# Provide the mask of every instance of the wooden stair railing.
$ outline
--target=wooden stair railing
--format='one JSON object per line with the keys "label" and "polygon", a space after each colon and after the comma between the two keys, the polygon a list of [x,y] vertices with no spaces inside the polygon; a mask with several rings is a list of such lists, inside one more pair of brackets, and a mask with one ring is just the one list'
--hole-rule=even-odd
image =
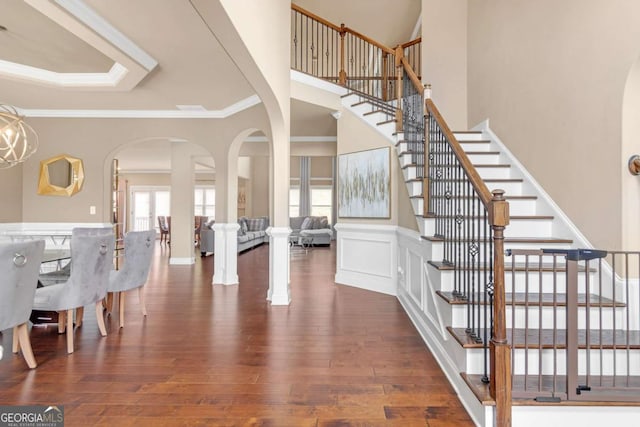
{"label": "wooden stair railing", "polygon": [[469,322],[466,332],[472,339],[483,343],[485,351],[485,374],[482,379],[489,383],[491,393],[496,405],[496,426],[511,426],[511,351],[506,334],[504,263],[504,230],[509,222],[509,206],[501,189],[490,192],[451,131],[423,86],[420,77],[420,38],[391,49],[342,24],[338,26],[292,3],[292,68],[299,71],[345,86],[369,100],[378,99],[385,103],[394,99],[396,130],[408,138],[413,161],[417,166],[419,178],[423,180],[424,216],[434,217],[436,226],[435,238],[444,241],[444,258],[442,262],[455,270],[455,296],[467,300]]}
{"label": "wooden stair railing", "polygon": [[[397,103],[405,108],[402,115],[402,126],[405,141],[410,151],[423,158],[414,160],[418,170],[418,176],[423,179],[423,216],[435,218],[435,237],[443,242],[443,264],[454,270],[454,295],[467,301],[467,335],[484,346],[485,374],[482,381],[489,382],[491,396],[496,402],[496,426],[511,426],[512,389],[511,384],[511,349],[507,340],[504,265],[504,229],[509,223],[509,206],[501,189],[490,192],[430,97],[430,87],[425,88],[402,53],[397,51],[398,74],[402,74],[402,102]],[[416,131],[422,129],[423,135]]]}
{"label": "wooden stair railing", "polygon": [[292,3],[292,13],[291,18],[292,40],[291,65],[293,69],[345,86],[352,90],[387,101],[395,97],[396,71],[396,62],[395,57],[397,51],[406,52],[406,56],[411,65],[419,68],[421,38],[410,41],[394,49],[376,41],[343,24],[336,25]]}

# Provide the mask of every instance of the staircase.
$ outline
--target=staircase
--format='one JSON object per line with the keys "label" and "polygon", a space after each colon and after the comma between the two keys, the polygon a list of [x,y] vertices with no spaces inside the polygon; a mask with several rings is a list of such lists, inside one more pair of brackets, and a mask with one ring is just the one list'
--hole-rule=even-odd
{"label": "staircase", "polygon": [[[551,255],[569,249],[591,247],[588,242],[489,128],[488,123],[483,123],[474,130],[455,132],[455,136],[490,191],[503,189],[510,208],[510,222],[504,231],[506,296],[507,336],[512,349],[513,393],[513,425],[573,425],[579,422],[589,426],[596,422],[628,421],[630,414],[640,414],[637,405],[617,410],[600,400],[583,407],[567,401],[567,377],[566,354],[567,293],[567,256]],[[479,425],[493,425],[493,401],[483,380],[487,374],[487,346],[469,336],[467,299],[459,298],[454,291],[454,272],[451,266],[443,262],[443,240],[434,235],[434,217],[424,217],[423,182],[417,173],[416,153],[412,151],[402,132],[396,132],[393,102],[386,109],[355,92],[342,97],[343,107],[358,115],[382,134],[395,146],[417,222],[422,242],[420,249],[408,241],[406,250],[420,259],[419,277],[399,279],[398,298],[447,374],[466,408]],[[628,297],[616,299],[617,282],[595,289],[587,284],[597,282],[605,267],[586,265],[578,268],[577,299],[578,335],[588,335],[589,325],[596,325],[602,333],[594,340],[600,343],[600,361],[584,366],[586,347],[578,342],[576,353],[582,364],[577,372],[583,380],[587,373],[611,379],[613,375],[640,375],[640,337],[633,330],[621,346],[612,335],[617,319],[637,315],[637,307],[627,307]],[[404,274],[418,276],[407,268]],[[399,262],[409,264],[415,260],[406,259]],[[476,323],[488,322],[479,316]],[[546,254],[538,253],[544,247]],[[546,405],[554,405],[551,411]]]}

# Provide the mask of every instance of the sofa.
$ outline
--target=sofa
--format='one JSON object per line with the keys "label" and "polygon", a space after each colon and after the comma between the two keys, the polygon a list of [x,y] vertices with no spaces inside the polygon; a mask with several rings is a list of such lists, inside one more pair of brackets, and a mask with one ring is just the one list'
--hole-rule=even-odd
{"label": "sofa", "polygon": [[[254,218],[240,217],[238,220],[239,228],[237,234],[237,251],[242,252],[264,243],[269,242],[269,237],[266,233],[266,230],[269,226],[269,218],[265,216]],[[200,236],[200,249],[202,257],[215,252],[215,234],[213,228],[215,221],[208,221],[202,225]]]}
{"label": "sofa", "polygon": [[295,244],[301,245],[305,244],[309,244],[309,240],[311,239],[310,245],[329,245],[333,236],[333,230],[326,216],[299,216],[297,217],[290,217],[290,227],[292,231],[290,241]]}

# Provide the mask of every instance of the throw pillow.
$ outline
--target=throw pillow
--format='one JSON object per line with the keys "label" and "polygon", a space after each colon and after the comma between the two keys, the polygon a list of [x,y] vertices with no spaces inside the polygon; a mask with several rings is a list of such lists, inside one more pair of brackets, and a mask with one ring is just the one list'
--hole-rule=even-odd
{"label": "throw pillow", "polygon": [[302,223],[300,228],[301,230],[305,230],[312,229],[313,227],[313,218],[311,217],[306,217]]}
{"label": "throw pillow", "polygon": [[248,231],[258,231],[262,229],[263,218],[249,218],[246,220]]}
{"label": "throw pillow", "polygon": [[242,217],[238,219],[238,222],[240,226],[240,230],[239,228],[238,233],[240,235],[244,235],[246,234],[248,230],[247,219],[246,217]]}
{"label": "throw pillow", "polygon": [[322,216],[320,219],[320,227],[318,228],[330,228],[329,226],[328,219],[326,216]]}

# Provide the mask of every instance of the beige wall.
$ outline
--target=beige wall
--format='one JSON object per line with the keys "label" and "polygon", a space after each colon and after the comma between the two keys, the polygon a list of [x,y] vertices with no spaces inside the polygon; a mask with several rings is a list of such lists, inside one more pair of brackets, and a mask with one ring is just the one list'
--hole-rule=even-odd
{"label": "beige wall", "polygon": [[[640,155],[640,59],[633,66],[626,84],[623,107],[623,137],[622,160],[627,159],[634,155]],[[622,249],[629,250],[637,250],[640,246],[637,239],[640,235],[640,194],[640,177],[629,174],[628,168],[621,167],[622,191]]]}
{"label": "beige wall", "polygon": [[383,147],[391,147],[391,168],[390,172],[391,182],[391,217],[387,219],[374,219],[338,218],[336,222],[353,223],[388,224],[397,225],[414,230],[418,230],[415,216],[412,215],[413,210],[409,200],[404,180],[395,151],[388,140],[361,119],[349,111],[344,111],[338,122],[338,154],[354,152]]}
{"label": "beige wall", "polygon": [[452,130],[467,130],[468,126],[467,113],[467,0],[422,0],[422,81],[432,85],[432,97],[438,108]]}
{"label": "beige wall", "polygon": [[[22,165],[18,165],[8,169],[0,169],[0,181],[3,185],[0,185],[0,222],[22,222],[22,199],[23,195],[22,172]],[[30,190],[35,193],[36,185]]]}
{"label": "beige wall", "polygon": [[[556,1],[552,0],[476,0],[469,3],[468,63],[469,67],[469,119],[471,126],[489,117],[491,127],[595,246],[607,249],[619,248],[622,243],[622,201],[624,197],[638,197],[637,190],[626,189],[622,192],[622,178],[627,159],[622,153],[622,115],[623,95],[628,74],[640,51],[640,2],[633,1],[577,0]],[[633,220],[637,221],[638,213],[634,211]]]}
{"label": "beige wall", "polygon": [[253,169],[251,188],[251,212],[248,212],[248,215],[256,217],[257,216],[269,216],[269,199],[270,195],[269,186],[269,158],[265,157],[256,157],[252,159]]}
{"label": "beige wall", "polygon": [[[41,143],[39,149],[23,166],[22,185],[22,220],[26,222],[95,222],[110,221],[109,215],[110,191],[110,170],[111,160],[121,148],[136,142],[157,138],[161,139],[181,138],[204,147],[214,156],[216,164],[225,163],[229,145],[240,131],[251,125],[262,127],[266,126],[264,107],[259,105],[223,120],[211,119],[178,119],[166,120],[144,119],[31,119],[32,126],[37,129]],[[82,191],[72,197],[46,196],[36,195],[39,161],[62,153],[66,153],[82,159],[84,163],[86,177]],[[89,215],[89,208],[92,205],[97,207],[97,215]],[[47,145],[41,141],[50,141]]]}

